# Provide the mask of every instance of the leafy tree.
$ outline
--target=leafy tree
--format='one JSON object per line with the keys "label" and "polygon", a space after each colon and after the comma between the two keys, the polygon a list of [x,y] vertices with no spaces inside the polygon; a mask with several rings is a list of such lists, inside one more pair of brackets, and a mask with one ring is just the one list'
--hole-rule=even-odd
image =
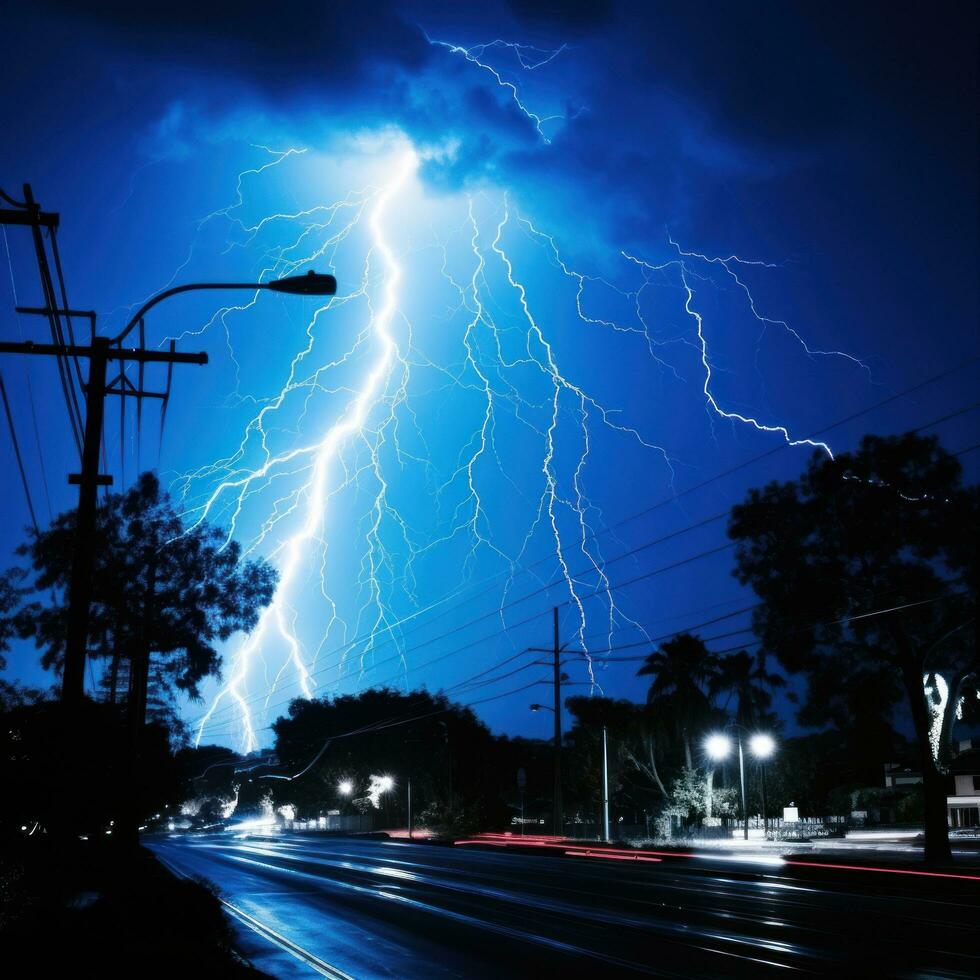
{"label": "leafy tree", "polygon": [[327,809],[344,808],[349,801],[337,791],[341,780],[354,783],[349,805],[364,801],[371,776],[392,776],[394,789],[379,798],[384,820],[402,822],[406,817],[406,781],[411,778],[415,813],[437,804],[455,812],[470,812],[482,806],[489,823],[502,826],[510,815],[502,803],[505,779],[514,779],[495,764],[497,742],[471,709],[450,703],[446,697],[422,690],[404,693],[384,688],[356,694],[308,700],[297,699],[290,703],[287,716],[273,723],[281,772],[253,777],[271,787],[276,805],[294,805],[298,817],[313,817]]}
{"label": "leafy tree", "polygon": [[648,692],[648,704],[674,717],[677,733],[683,746],[685,767],[693,768],[691,741],[694,734],[707,723],[711,708],[709,693],[717,675],[718,665],[716,657],[709,652],[701,639],[688,633],[683,633],[663,643],[655,652],[648,655],[638,672],[639,676],[650,675],[654,677]]}
{"label": "leafy tree", "polygon": [[785,680],[781,675],[767,671],[764,652],[760,651],[753,657],[744,649],[719,660],[716,674],[709,683],[712,695],[727,694],[725,709],[734,697],[735,702],[734,718],[737,723],[749,728],[771,723],[770,710],[772,702],[772,690],[785,686]]}
{"label": "leafy tree", "polygon": [[601,749],[602,727],[607,729],[610,795],[613,800],[618,792],[629,793],[638,786],[644,797],[653,794],[661,803],[667,799],[668,792],[661,777],[658,761],[657,741],[659,716],[650,707],[625,700],[580,696],[567,699],[565,703],[576,722],[568,736],[578,756],[569,767],[583,785],[580,795],[596,799],[601,778]]}
{"label": "leafy tree", "polygon": [[[879,720],[903,692],[910,710],[923,774],[927,859],[949,859],[945,796],[952,726],[958,713],[975,709],[977,698],[964,696],[975,688],[979,666],[976,613],[978,566],[976,542],[980,502],[977,486],[963,488],[959,462],[941,449],[936,439],[910,434],[899,437],[865,437],[857,451],[829,459],[816,455],[801,479],[755,490],[734,510],[728,533],[736,542],[737,578],[754,589],[762,602],[754,614],[754,626],[764,645],[786,669],[803,671],[811,683],[801,717],[830,723],[844,711],[874,712]],[[877,697],[863,703],[848,695],[856,689],[876,691]]]}
{"label": "leafy tree", "polygon": [[20,585],[22,574],[19,570],[10,570],[0,575],[0,670],[6,669],[6,659],[2,654],[9,650],[9,642],[18,633],[16,612],[20,605],[22,592]]}
{"label": "leafy tree", "polygon": [[[264,561],[242,561],[240,547],[212,525],[202,522],[188,528],[154,474],[144,473],[128,492],[108,495],[99,508],[94,548],[88,655],[109,661],[114,673],[125,660],[130,677],[130,691],[145,693],[150,682],[152,655],[159,698],[166,700],[167,689],[175,687],[197,698],[199,682],[206,676],[219,674],[220,660],[215,644],[255,625],[260,610],[271,601],[276,582],[276,571]],[[34,573],[33,592],[52,598],[48,603],[36,598],[23,606],[18,621],[21,633],[43,650],[42,665],[60,670],[63,661],[68,609],[68,593],[74,545],[75,511],[58,516],[48,529],[35,533],[19,552],[29,557]]]}
{"label": "leafy tree", "polygon": [[709,805],[713,816],[730,816],[735,814],[737,793],[734,788],[722,788],[711,785],[708,774],[696,769],[685,767],[671,783],[669,805],[666,812],[681,817],[689,824],[700,824],[708,813]]}

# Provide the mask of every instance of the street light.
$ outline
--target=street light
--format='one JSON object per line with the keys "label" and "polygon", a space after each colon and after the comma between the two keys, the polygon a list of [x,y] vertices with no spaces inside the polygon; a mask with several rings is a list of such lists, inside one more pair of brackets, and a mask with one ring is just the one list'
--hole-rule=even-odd
{"label": "street light", "polygon": [[338,791],[341,795],[348,796],[352,794],[354,788],[352,781],[348,779],[343,779],[338,785]]}
{"label": "street light", "polygon": [[[731,752],[732,746],[731,739],[726,735],[717,733],[707,737],[704,744],[705,752],[712,761],[719,762],[728,757]],[[714,766],[708,769],[707,784],[706,817],[713,818],[713,788]]]}
{"label": "street light", "polygon": [[545,705],[537,704],[536,703],[529,706],[532,712],[536,712],[540,710],[545,710],[552,711],[554,714],[554,709]]}
{"label": "street light", "polygon": [[[106,393],[105,373],[108,359],[150,361],[207,363],[207,355],[178,355],[171,349],[170,353],[122,350],[122,342],[137,326],[148,311],[167,298],[185,292],[205,290],[267,290],[294,295],[317,296],[335,296],[337,284],[334,276],[311,271],[304,276],[290,276],[264,283],[195,283],[179,285],[166,289],[147,300],[131,318],[121,332],[112,339],[94,336],[94,314],[92,314],[93,336],[91,346],[84,351],[90,366],[86,395],[86,413],[81,472],[78,477],[79,495],[74,534],[74,552],[69,585],[62,692],[63,701],[75,703],[82,698],[91,604],[91,575],[99,477],[99,455],[103,440],[103,418]],[[20,348],[28,352],[42,352],[41,346],[20,344]]]}
{"label": "street light", "polygon": [[120,333],[109,342],[114,345],[121,342],[136,326],[149,310],[162,301],[174,295],[190,291],[207,290],[264,290],[295,295],[312,296],[335,296],[337,285],[336,278],[329,274],[320,274],[311,270],[304,275],[287,277],[263,283],[199,283],[185,284],[169,288],[150,298],[134,315]]}
{"label": "street light", "polygon": [[[764,761],[774,753],[776,746],[774,739],[766,733],[757,732],[749,737],[749,749],[753,756],[759,760],[762,770],[762,784],[764,832],[767,832],[765,770]],[[748,819],[742,735],[746,730],[741,724],[733,723],[726,726],[726,731],[732,730],[736,733],[739,767],[744,839],[748,840]],[[712,760],[719,761],[725,758],[730,754],[732,746],[731,740],[726,734],[716,733],[705,739],[705,751]]]}
{"label": "street light", "polygon": [[705,750],[710,759],[714,761],[722,761],[730,754],[732,746],[731,741],[725,734],[714,734],[705,739]]}

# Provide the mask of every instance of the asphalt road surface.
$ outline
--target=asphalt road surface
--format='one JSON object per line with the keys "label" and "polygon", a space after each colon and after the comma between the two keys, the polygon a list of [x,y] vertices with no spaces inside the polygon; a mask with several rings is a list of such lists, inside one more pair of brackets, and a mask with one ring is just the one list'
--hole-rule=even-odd
{"label": "asphalt road surface", "polygon": [[[155,854],[178,872],[210,880],[229,904],[273,936],[333,968],[328,976],[423,978],[622,976],[724,977],[831,973],[841,977],[980,977],[980,881],[753,863],[734,859],[666,857],[658,864],[531,854],[504,849],[484,849],[314,835],[237,836],[227,833],[207,836],[173,835],[145,841]],[[280,947],[276,958],[255,964],[280,976],[312,976],[312,970]]]}

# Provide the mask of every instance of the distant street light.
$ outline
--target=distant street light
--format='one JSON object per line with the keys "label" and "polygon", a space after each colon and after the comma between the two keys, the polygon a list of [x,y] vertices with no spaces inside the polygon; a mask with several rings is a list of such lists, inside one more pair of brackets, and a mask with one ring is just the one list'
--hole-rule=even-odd
{"label": "distant street light", "polygon": [[715,761],[722,761],[731,753],[732,745],[730,738],[723,734],[714,734],[705,739],[705,750],[709,758]]}
{"label": "distant street light", "polygon": [[[774,739],[766,733],[754,733],[749,740],[749,749],[753,756],[759,760],[762,773],[762,801],[764,832],[767,833],[765,761],[775,752],[776,744]],[[743,725],[733,723],[726,726],[726,731],[731,730],[736,732],[741,795],[744,839],[748,840],[748,818],[742,735],[746,731]],[[728,735],[716,732],[706,739],[704,745],[706,754],[714,761],[722,761],[732,752],[732,742]],[[710,811],[711,786],[709,781],[709,797],[708,810]],[[709,773],[709,780],[713,773]]]}
{"label": "distant street light", "polygon": [[348,796],[352,794],[354,788],[352,781],[345,779],[338,784],[338,791],[341,795]]}
{"label": "distant street light", "polygon": [[[708,737],[705,741],[704,746],[707,755],[713,762],[719,762],[725,759],[731,753],[732,745],[731,741],[727,735],[717,733]],[[706,784],[706,817],[713,818],[713,789],[714,767],[708,769]]]}
{"label": "distant street light", "polygon": [[529,706],[532,712],[536,712],[540,710],[545,710],[552,711],[554,714],[554,709],[548,706],[534,703]]}

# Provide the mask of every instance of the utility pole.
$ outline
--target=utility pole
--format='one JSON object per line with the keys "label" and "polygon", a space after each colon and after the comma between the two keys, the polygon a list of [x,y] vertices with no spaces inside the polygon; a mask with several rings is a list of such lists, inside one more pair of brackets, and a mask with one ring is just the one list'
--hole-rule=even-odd
{"label": "utility pole", "polygon": [[606,843],[610,842],[609,796],[608,779],[608,755],[607,728],[603,724],[602,731],[602,747],[603,751],[602,764],[602,793],[603,815],[603,839]]}
{"label": "utility pole", "polygon": [[[42,228],[51,234],[59,225],[59,215],[42,211],[35,201],[29,184],[25,184],[23,203],[3,194],[3,200],[13,205],[13,209],[0,209],[0,225],[30,226],[45,305],[41,307],[18,307],[16,312],[46,317],[50,323],[53,343],[0,342],[0,353],[30,354],[56,358],[69,401],[73,398],[70,361],[88,360],[89,369],[85,392],[85,415],[80,472],[68,474],[69,483],[79,487],[74,549],[68,595],[68,615],[62,685],[62,702],[71,705],[79,704],[84,694],[84,673],[92,589],[92,568],[99,487],[112,485],[112,477],[99,472],[106,395],[111,394],[141,398],[152,397],[161,398],[166,406],[173,363],[207,364],[207,354],[178,354],[172,341],[169,351],[155,351],[112,344],[108,338],[95,336],[95,312],[71,310],[59,303],[42,235]],[[139,362],[141,379],[144,363],[166,363],[168,367],[167,392],[147,392],[132,385],[125,376],[125,361]],[[69,325],[72,316],[88,318],[91,328],[91,344],[78,345]],[[119,377],[107,385],[108,362],[117,360],[121,365]],[[62,318],[69,324],[67,337],[61,328]],[[62,304],[67,303],[62,290]]]}
{"label": "utility pole", "polygon": [[411,778],[410,775],[407,779],[407,807],[408,829],[408,836],[411,841],[412,838],[413,821],[412,810],[412,795]]}
{"label": "utility pole", "polygon": [[561,681],[560,660],[559,609],[556,605],[553,609],[553,674],[554,696],[554,779],[553,802],[553,827],[556,836],[562,836],[563,832],[562,782],[561,773],[562,732],[561,725],[561,697],[560,693]]}
{"label": "utility pole", "polygon": [[[43,228],[52,236],[59,223],[58,214],[42,211],[34,198],[29,184],[24,184],[24,201],[18,201],[0,190],[0,200],[12,206],[0,209],[0,225],[18,225],[31,227],[45,305],[39,308],[17,307],[17,312],[43,316],[50,321],[52,344],[0,342],[0,352],[52,356],[57,359],[76,442],[80,442],[81,472],[69,475],[69,483],[79,487],[74,550],[68,596],[69,606],[61,701],[77,706],[84,696],[84,673],[92,591],[92,574],[98,487],[112,485],[112,476],[99,474],[99,459],[103,438],[105,397],[110,394],[135,398],[139,407],[144,397],[161,398],[164,414],[170,397],[173,365],[180,363],[207,364],[207,353],[176,353],[174,340],[167,351],[146,350],[143,317],[156,304],[174,295],[199,290],[265,290],[301,296],[333,296],[336,291],[336,278],[312,272],[262,283],[220,282],[182,284],[165,289],[145,302],[115,338],[95,337],[95,312],[70,310],[62,282],[60,306],[42,235]],[[86,409],[83,438],[79,440],[71,361],[82,385],[79,360],[88,359],[89,375],[84,385]],[[143,390],[143,366],[149,362],[168,365],[166,390],[160,393]],[[71,327],[71,316],[89,319],[92,334],[88,346],[77,344]],[[139,363],[139,386],[134,385],[125,374],[126,361]],[[107,370],[109,361],[120,362],[120,375],[107,384]],[[139,347],[123,347],[123,342],[139,327]],[[138,692],[137,719],[145,714],[145,687]],[[56,267],[60,276],[60,260],[53,244]],[[61,325],[63,316],[67,324],[67,339]],[[149,665],[140,665],[144,674]]]}
{"label": "utility pole", "polygon": [[[88,359],[89,373],[86,388],[86,413],[81,472],[69,475],[69,483],[79,486],[79,499],[76,520],[76,536],[68,598],[69,604],[62,692],[62,702],[78,705],[84,693],[84,673],[92,587],[92,575],[98,487],[111,485],[112,477],[99,473],[99,456],[102,439],[105,397],[110,394],[168,399],[169,391],[162,393],[137,391],[106,384],[108,362],[167,363],[207,364],[207,353],[178,353],[173,349],[161,351],[111,346],[108,338],[94,336],[91,345],[61,344],[40,344],[32,342],[0,342],[0,353],[10,353]],[[18,312],[42,315],[76,313],[72,311],[19,307]]]}

